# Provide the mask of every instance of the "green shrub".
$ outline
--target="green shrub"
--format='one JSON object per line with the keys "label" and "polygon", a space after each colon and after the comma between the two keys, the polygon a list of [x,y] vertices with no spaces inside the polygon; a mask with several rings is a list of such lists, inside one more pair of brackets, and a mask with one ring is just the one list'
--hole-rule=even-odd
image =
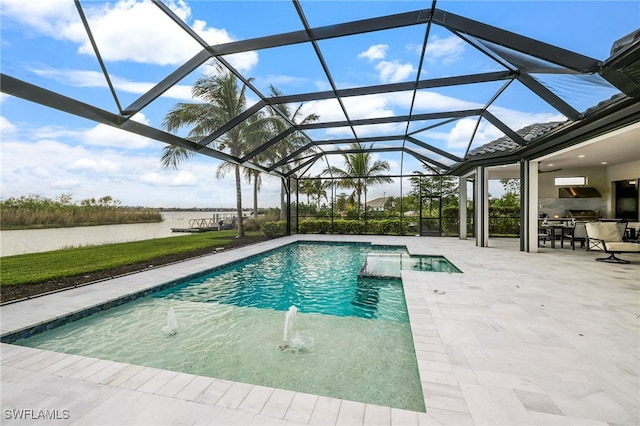
{"label": "green shrub", "polygon": [[276,221],[280,220],[280,208],[278,208],[270,207],[265,210],[264,215],[264,221]]}
{"label": "green shrub", "polygon": [[[365,224],[364,220],[335,219],[332,225],[331,220],[315,219],[307,219],[299,223],[298,232],[302,234],[328,234],[333,232],[335,234],[345,234],[356,235],[365,233]],[[370,234],[387,235],[405,235],[408,231],[408,219],[402,222],[398,219],[382,219],[368,220],[366,223],[366,233]]]}
{"label": "green shrub", "polygon": [[343,219],[334,221],[334,234],[349,234],[356,235],[364,233],[364,222],[356,220],[341,220]]}
{"label": "green shrub", "polygon": [[520,232],[520,206],[490,206],[489,211],[489,235],[492,236],[498,235],[505,236],[517,236]]}
{"label": "green shrub", "polygon": [[408,233],[408,221],[401,222],[400,219],[382,219],[380,220],[372,221],[375,228],[375,232],[373,232],[377,234],[390,235],[403,235]]}
{"label": "green shrub", "polygon": [[310,234],[322,234],[331,233],[331,220],[318,220],[308,219],[299,223],[299,227],[298,229],[299,233]]}
{"label": "green shrub", "polygon": [[244,219],[243,223],[245,231],[259,231],[261,227],[259,221],[254,219]]}
{"label": "green shrub", "polygon": [[287,232],[287,221],[274,221],[272,222],[263,222],[261,225],[261,231],[269,238],[274,238],[278,237],[285,236]]}

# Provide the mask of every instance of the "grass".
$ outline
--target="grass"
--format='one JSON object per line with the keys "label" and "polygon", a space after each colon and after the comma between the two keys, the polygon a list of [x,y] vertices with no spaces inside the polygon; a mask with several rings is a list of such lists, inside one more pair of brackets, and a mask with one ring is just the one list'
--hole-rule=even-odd
{"label": "grass", "polygon": [[[161,256],[191,252],[200,249],[222,247],[231,243],[235,238],[236,230],[222,231],[131,242],[74,248],[44,252],[3,257],[0,261],[0,286],[6,286],[37,283],[58,278],[88,274],[95,272],[148,261]],[[247,237],[261,235],[261,232],[246,232]]]}

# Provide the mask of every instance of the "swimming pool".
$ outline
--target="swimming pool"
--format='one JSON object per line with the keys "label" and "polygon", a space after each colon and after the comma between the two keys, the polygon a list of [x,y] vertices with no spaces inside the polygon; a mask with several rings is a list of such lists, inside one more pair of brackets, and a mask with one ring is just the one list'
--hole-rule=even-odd
{"label": "swimming pool", "polygon": [[[420,411],[425,411],[411,334],[400,280],[358,279],[357,272],[374,248],[366,244],[312,244],[304,243],[284,247],[155,294],[17,342],[23,345],[244,382]],[[292,304],[299,308],[297,325],[302,345],[296,351],[281,350],[285,312]],[[178,332],[171,337],[160,331],[166,323],[169,308],[177,314]]]}

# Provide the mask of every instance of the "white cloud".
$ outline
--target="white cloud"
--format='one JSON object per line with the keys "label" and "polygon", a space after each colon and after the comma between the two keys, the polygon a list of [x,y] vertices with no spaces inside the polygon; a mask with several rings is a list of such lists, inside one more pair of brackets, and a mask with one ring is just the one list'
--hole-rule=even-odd
{"label": "white cloud", "polygon": [[0,116],[0,134],[6,136],[7,134],[14,133],[18,130],[17,126],[12,123],[3,116]]}
{"label": "white cloud", "polygon": [[29,134],[29,138],[33,140],[37,140],[41,142],[48,140],[55,141],[56,139],[71,140],[76,139],[79,133],[79,130],[73,130],[63,126],[53,125],[48,126],[44,126],[33,129],[27,128],[24,130]]}
{"label": "white cloud", "polygon": [[386,53],[389,47],[388,45],[384,44],[378,44],[370,47],[365,51],[358,54],[358,58],[365,58],[371,61],[384,59],[386,57]]}
{"label": "white cloud", "polygon": [[[36,142],[3,140],[1,180],[3,197],[17,196],[33,193],[37,193],[45,197],[54,198],[62,191],[71,191],[75,200],[110,195],[128,205],[152,205],[159,199],[171,199],[171,191],[167,188],[197,182],[193,172],[182,171],[165,185],[161,186],[146,183],[141,177],[151,173],[161,174],[160,155],[162,144],[157,144],[156,152],[144,154],[132,154],[126,151],[121,152],[88,146],[70,146],[54,140],[41,140]],[[180,195],[173,193],[175,203],[168,202],[164,205],[180,205]],[[197,185],[205,190],[209,183],[204,181]],[[234,188],[229,183],[225,188]]]}
{"label": "white cloud", "polygon": [[[209,28],[206,27],[206,22],[198,20],[195,20],[193,26],[194,30],[209,44],[212,45],[226,43],[234,41],[233,37],[227,33],[227,31],[223,29]],[[255,67],[258,62],[258,53],[254,51],[249,51],[226,56],[224,58],[235,68],[242,73],[246,73]]]}
{"label": "white cloud", "polygon": [[[108,86],[104,76],[101,72],[87,70],[57,69],[41,66],[37,68],[32,68],[29,70],[40,76],[54,80],[63,84],[77,87],[94,88],[107,88]],[[156,85],[156,83],[150,82],[137,82],[128,80],[112,74],[110,78],[114,88],[118,91],[142,95]],[[163,96],[184,101],[185,100],[192,100],[191,87],[183,85],[175,85],[166,92]]]}
{"label": "white cloud", "polygon": [[2,11],[3,15],[8,16],[18,21],[28,25],[42,34],[59,39],[64,39],[69,37],[69,28],[74,21],[78,21],[78,14],[73,2],[65,0],[30,1],[18,0],[2,0]]}
{"label": "white cloud", "polygon": [[265,87],[264,93],[270,93],[270,90],[266,89],[269,85],[272,85],[280,90],[284,87],[294,87],[303,85],[308,82],[308,78],[290,76],[288,75],[269,75],[262,77],[256,77],[255,81],[255,85],[259,87]]}
{"label": "white cloud", "polygon": [[[106,62],[117,61],[130,61],[140,63],[159,65],[180,65],[201,50],[202,46],[184,31],[149,0],[122,0],[115,3],[99,4],[88,2],[81,3],[101,55]],[[60,40],[67,40],[77,44],[79,54],[94,55],[93,48],[84,30],[73,2],[66,0],[29,1],[19,0],[3,0],[3,14],[24,24],[41,34]],[[196,20],[192,23],[192,27],[208,44],[219,44],[233,41],[233,37],[224,29],[208,27],[206,21]],[[254,67],[258,60],[257,52],[245,52],[225,58],[241,72],[246,72]],[[187,3],[181,0],[169,0],[164,2],[179,18],[189,23],[191,15],[191,11]]]}
{"label": "white cloud", "polygon": [[376,64],[375,68],[379,73],[379,78],[382,83],[393,83],[403,81],[416,72],[416,70],[411,63],[407,63],[403,64],[396,60],[394,61],[382,61]]}
{"label": "white cloud", "polygon": [[70,163],[66,168],[71,171],[83,171],[101,173],[107,172],[111,173],[116,172],[120,170],[120,166],[116,163],[110,160],[106,159],[80,158]]}
{"label": "white cloud", "polygon": [[[90,4],[86,11],[96,43],[104,60],[109,61],[132,61],[140,63],[163,65],[176,65],[182,63],[201,49],[197,42],[185,33],[156,6],[152,2],[147,0],[140,2],[129,0],[124,0],[113,4],[99,7]],[[184,3],[169,2],[169,7],[182,19],[187,19],[190,14],[190,8]],[[79,52],[85,54],[93,54],[93,48],[87,38],[72,40],[80,43]]]}
{"label": "white cloud", "polygon": [[[482,104],[466,101],[456,98],[439,94],[439,93],[427,91],[419,91],[416,95],[414,107],[414,113],[419,113],[435,111],[450,111],[470,109],[483,108]],[[402,100],[410,100],[406,94],[405,95]]]}
{"label": "white cloud", "polygon": [[107,87],[106,81],[104,76],[102,73],[95,71],[82,70],[64,69],[55,69],[44,66],[32,67],[30,71],[39,76],[48,78],[55,81],[79,87]]}
{"label": "white cloud", "polygon": [[198,184],[198,180],[195,175],[194,175],[188,171],[181,170],[176,172],[167,172],[163,173],[157,172],[149,172],[141,175],[139,180],[141,182],[155,186],[195,186]]}
{"label": "white cloud", "polygon": [[446,64],[460,60],[465,49],[465,42],[458,37],[453,35],[448,37],[442,38],[435,35],[428,40],[425,57],[429,61],[433,62],[443,58],[443,63]]}
{"label": "white cloud", "polygon": [[534,114],[527,112],[499,107],[492,107],[490,110],[495,116],[514,130],[518,130],[533,123],[543,123],[555,121],[565,121],[566,117],[559,113],[536,113]]}
{"label": "white cloud", "polygon": [[[94,127],[84,131],[78,136],[83,144],[94,146],[109,147],[125,149],[142,149],[158,143],[151,139],[132,133],[104,124],[99,124]],[[131,119],[147,125],[149,120],[141,113],[137,113]]]}
{"label": "white cloud", "polygon": [[342,121],[346,119],[337,100],[333,99],[324,100],[305,102],[300,111],[301,116],[305,117],[310,114],[314,113],[319,115],[320,119],[319,121],[325,122],[338,121]]}
{"label": "white cloud", "polygon": [[381,124],[367,125],[363,125],[355,127],[356,132],[359,137],[386,135],[392,136],[395,135],[403,134],[407,123],[383,123]]}
{"label": "white cloud", "polygon": [[[451,131],[442,135],[446,141],[448,149],[449,148],[465,149],[469,143],[471,137],[477,124],[477,118],[464,118],[457,121]],[[478,128],[474,138],[476,140],[485,139],[487,130],[486,126],[482,126]]]}
{"label": "white cloud", "polygon": [[78,188],[82,183],[81,181],[73,179],[66,179],[64,180],[57,180],[51,183],[51,188],[53,188],[59,190],[70,190]]}

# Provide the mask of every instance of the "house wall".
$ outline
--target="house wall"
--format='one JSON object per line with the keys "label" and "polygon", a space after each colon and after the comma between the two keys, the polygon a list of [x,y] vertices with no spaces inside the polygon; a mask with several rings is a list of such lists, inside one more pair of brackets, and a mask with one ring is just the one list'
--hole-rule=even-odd
{"label": "house wall", "polygon": [[[612,166],[607,168],[607,177],[610,184],[610,190],[614,191],[615,186],[613,182],[624,180],[636,180],[636,183],[640,177],[640,161],[636,161],[614,166]],[[613,196],[609,199],[609,208],[611,212],[615,212],[615,200]],[[640,211],[640,196],[638,199],[638,211]]]}
{"label": "house wall", "polygon": [[[609,217],[611,214],[610,204],[611,206],[611,186],[606,167],[599,167],[597,168],[574,168],[548,173],[543,173],[538,175],[538,214],[545,213],[551,217],[557,216],[565,218],[567,210],[592,210],[596,212],[599,217]],[[574,177],[577,176],[586,176],[588,185],[596,188],[602,196],[598,198],[559,198],[558,193],[558,187],[554,183],[555,177]]]}
{"label": "house wall", "polygon": [[607,178],[610,182],[622,180],[629,180],[636,179],[640,178],[640,161],[637,161],[609,167],[607,169]]}

